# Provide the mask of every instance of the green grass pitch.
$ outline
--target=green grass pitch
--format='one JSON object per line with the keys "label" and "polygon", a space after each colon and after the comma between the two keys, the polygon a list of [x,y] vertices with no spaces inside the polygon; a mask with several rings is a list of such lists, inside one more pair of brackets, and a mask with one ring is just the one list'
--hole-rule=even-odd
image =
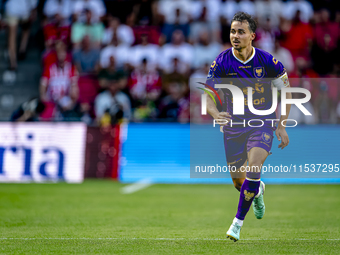
{"label": "green grass pitch", "polygon": [[257,220],[250,209],[241,232],[241,240],[235,243],[225,238],[225,234],[236,212],[239,193],[230,185],[162,185],[158,184],[132,194],[121,194],[119,189],[126,185],[111,181],[89,180],[82,184],[0,184],[0,254],[238,254],[340,254],[340,185],[267,185],[265,194],[266,214],[262,220]]}

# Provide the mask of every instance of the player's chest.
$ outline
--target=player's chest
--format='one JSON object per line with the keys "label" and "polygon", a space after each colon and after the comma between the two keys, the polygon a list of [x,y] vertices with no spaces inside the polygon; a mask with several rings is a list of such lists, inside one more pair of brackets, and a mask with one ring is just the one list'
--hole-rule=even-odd
{"label": "player's chest", "polygon": [[225,70],[225,74],[224,74],[226,78],[249,79],[253,79],[257,81],[261,81],[265,80],[268,76],[268,73],[263,63],[258,62],[260,63],[250,64],[251,65],[243,64],[229,65]]}
{"label": "player's chest", "polygon": [[241,89],[246,99],[249,92],[249,88],[251,88],[252,94],[254,98],[260,98],[265,97],[271,93],[271,79],[267,78],[267,73],[265,67],[260,65],[239,65],[231,66],[225,70],[225,80],[226,84],[234,85]]}

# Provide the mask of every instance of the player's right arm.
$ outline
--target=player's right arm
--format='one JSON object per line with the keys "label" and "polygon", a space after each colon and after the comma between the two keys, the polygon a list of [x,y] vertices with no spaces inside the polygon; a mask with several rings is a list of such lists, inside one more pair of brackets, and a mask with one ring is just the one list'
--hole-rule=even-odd
{"label": "player's right arm", "polygon": [[[215,124],[216,123],[222,126],[228,125],[226,124],[230,122],[231,117],[229,113],[225,112],[219,112],[213,100],[210,95],[206,92],[203,93],[207,94],[207,110],[208,114],[212,116],[215,120]],[[207,78],[206,83],[214,89],[215,89],[215,84],[219,83],[223,75],[223,68],[219,60],[221,53],[212,64],[210,67],[209,73]],[[223,98],[223,93],[221,89],[220,89],[216,92],[219,94],[220,98]],[[215,93],[210,93],[215,99],[216,97]]]}
{"label": "player's right arm", "polygon": [[[207,110],[208,114],[212,116],[215,120],[215,123],[221,125],[219,126],[224,126],[228,123],[230,122],[230,118],[231,118],[230,114],[226,112],[219,112],[213,100],[206,92],[203,93],[207,94]],[[214,94],[212,95],[215,97],[216,97]],[[226,121],[227,119],[227,123]]]}

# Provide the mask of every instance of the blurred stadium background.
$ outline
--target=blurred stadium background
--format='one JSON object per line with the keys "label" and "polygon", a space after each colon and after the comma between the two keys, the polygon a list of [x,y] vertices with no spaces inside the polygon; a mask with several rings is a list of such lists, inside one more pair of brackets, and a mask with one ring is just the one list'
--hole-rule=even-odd
{"label": "blurred stadium background", "polygon": [[[272,163],[303,164],[307,163],[338,164],[340,137],[340,50],[340,8],[337,0],[312,1],[300,0],[283,1],[279,0],[107,0],[0,0],[0,182],[58,182],[82,183],[84,178],[113,179],[123,183],[137,182],[182,184],[187,183],[231,183],[230,178],[210,179],[190,178],[190,151],[194,142],[190,140],[190,122],[207,123],[197,112],[200,95],[189,79],[205,78],[212,62],[219,53],[231,46],[229,39],[230,20],[237,11],[244,11],[256,17],[258,24],[254,46],[266,50],[285,65],[292,85],[304,87],[311,91],[312,99],[306,106],[314,115],[307,119],[292,107],[291,115],[300,125],[290,131],[291,143],[283,152],[278,152],[277,143],[273,143],[274,153],[268,160]],[[219,132],[211,132],[210,126],[202,124],[202,132],[210,134],[200,146],[207,149],[202,156],[210,159],[212,164],[225,161],[222,141]],[[59,192],[64,195],[73,189],[61,184],[59,191],[50,191],[44,186],[32,185],[32,195],[24,186],[9,184],[0,191],[5,201],[15,199],[23,192],[34,197],[41,192],[55,196]],[[269,178],[268,183],[340,183],[339,175],[333,172],[326,176],[292,176],[300,178]],[[110,194],[108,182],[85,181],[84,187],[72,203],[84,194],[99,191],[106,196]],[[4,202],[9,211],[6,215],[5,230],[13,236],[21,236],[18,232],[13,231],[16,204]],[[160,194],[181,197],[181,192],[174,192],[176,186],[157,186],[154,191]],[[307,191],[294,188],[297,193],[324,194],[327,187],[306,187]],[[339,199],[335,194],[339,186],[332,186],[328,204],[339,204]],[[186,197],[188,203],[196,196],[188,191],[192,188],[183,185],[180,191],[191,193]],[[136,198],[125,203],[137,205],[136,213],[144,214]],[[207,187],[198,185],[194,191],[210,194]],[[119,198],[117,203],[124,208],[124,198]],[[122,184],[112,184],[117,193]],[[157,194],[143,197],[157,200]],[[176,206],[175,200],[163,208]],[[211,192],[224,190],[215,186]],[[162,232],[155,231],[155,236],[162,236]],[[103,235],[104,230],[92,234]],[[339,228],[328,231],[334,234]],[[36,224],[28,220],[25,224]],[[297,199],[295,206],[302,202]],[[162,226],[162,218],[157,221]],[[304,251],[292,250],[296,253]]]}
{"label": "blurred stadium background", "polygon": [[[2,165],[0,172],[7,176],[15,168],[12,162],[26,167],[24,179],[35,171],[44,172],[42,179],[53,178],[47,172],[69,171],[70,164],[78,165],[75,171],[81,180],[81,176],[99,178],[109,177],[119,178],[123,181],[134,181],[140,178],[160,178],[164,182],[176,182],[188,177],[190,137],[189,122],[202,123],[210,122],[199,115],[200,94],[190,80],[206,77],[210,64],[221,51],[230,47],[229,35],[230,21],[236,11],[245,11],[257,18],[259,27],[254,45],[271,53],[285,65],[293,86],[300,86],[311,90],[312,99],[306,106],[313,115],[308,118],[299,114],[299,110],[293,108],[290,116],[298,121],[299,127],[295,129],[297,139],[288,157],[293,163],[298,151],[305,151],[305,160],[317,157],[318,152],[312,150],[300,134],[306,133],[306,125],[313,125],[311,136],[320,138],[327,152],[333,152],[320,163],[330,163],[329,159],[334,159],[338,142],[335,130],[332,142],[326,142],[327,126],[340,124],[340,85],[337,78],[340,71],[339,59],[340,11],[336,1],[306,1],[302,0],[286,1],[231,1],[213,0],[205,1],[183,0],[168,1],[60,0],[1,0],[0,59],[0,118],[2,127],[0,156]],[[44,155],[54,159],[55,163],[46,164],[39,170]],[[83,137],[67,135],[69,128],[74,128],[76,133],[82,133]],[[58,155],[47,148],[58,146]],[[32,147],[21,150],[22,146]],[[19,164],[17,158],[23,158]]]}

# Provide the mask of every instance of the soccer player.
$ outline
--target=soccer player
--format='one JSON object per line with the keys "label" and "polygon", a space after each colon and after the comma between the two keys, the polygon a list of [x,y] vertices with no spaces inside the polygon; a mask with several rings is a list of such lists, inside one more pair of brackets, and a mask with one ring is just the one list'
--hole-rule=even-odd
{"label": "soccer player", "polygon": [[[225,151],[228,165],[238,170],[230,175],[236,189],[240,191],[240,195],[237,213],[227,233],[227,238],[236,241],[240,239],[240,232],[244,219],[252,204],[254,213],[257,219],[264,217],[265,207],[263,196],[265,188],[264,183],[260,180],[261,168],[270,152],[275,128],[277,139],[282,142],[278,147],[283,149],[288,145],[289,139],[283,124],[289,115],[290,105],[286,106],[286,115],[281,115],[277,128],[269,121],[264,119],[276,119],[275,113],[265,116],[254,115],[249,109],[247,101],[247,88],[252,87],[254,108],[258,110],[266,110],[272,107],[272,85],[279,90],[284,87],[288,87],[289,83],[285,68],[280,61],[276,60],[271,54],[252,46],[252,42],[255,38],[256,23],[249,14],[242,12],[237,12],[231,22],[230,39],[233,47],[222,52],[211,65],[206,83],[215,89],[215,84],[227,84],[226,80],[234,80],[234,85],[240,88],[245,94],[245,112],[243,116],[237,115],[231,116],[233,108],[231,92],[227,89],[219,89],[217,93],[223,97],[223,111],[219,112],[212,99],[207,96],[207,112],[223,127]],[[264,124],[260,127],[252,127],[246,124],[250,119],[262,119]],[[291,93],[286,93],[286,98],[291,99]],[[247,165],[253,171],[245,171]],[[230,121],[240,123],[231,125]]]}

